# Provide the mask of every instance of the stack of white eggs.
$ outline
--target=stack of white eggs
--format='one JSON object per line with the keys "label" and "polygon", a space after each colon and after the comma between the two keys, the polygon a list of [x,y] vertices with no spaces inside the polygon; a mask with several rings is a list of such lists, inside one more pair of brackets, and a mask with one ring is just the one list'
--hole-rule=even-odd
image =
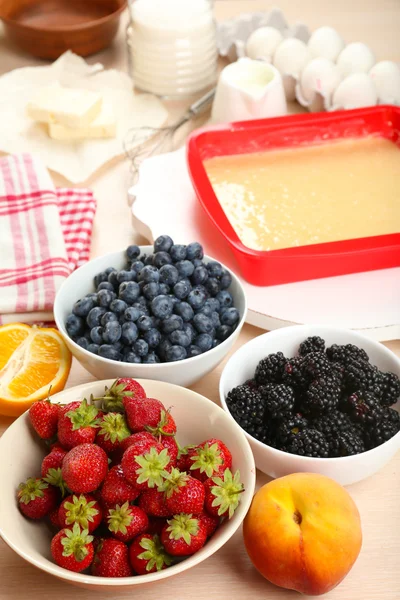
{"label": "stack of white eggs", "polygon": [[285,38],[278,29],[269,26],[259,28],[252,33],[247,41],[246,52],[249,57],[255,59],[262,59],[272,63],[282,75],[284,83],[286,96],[288,101],[296,100],[313,112],[324,110],[350,109],[381,104],[389,104],[400,105],[400,67],[392,61],[383,61],[376,63],[374,54],[366,44],[359,42],[346,44],[334,28],[325,26],[314,31],[307,43],[294,37]]}

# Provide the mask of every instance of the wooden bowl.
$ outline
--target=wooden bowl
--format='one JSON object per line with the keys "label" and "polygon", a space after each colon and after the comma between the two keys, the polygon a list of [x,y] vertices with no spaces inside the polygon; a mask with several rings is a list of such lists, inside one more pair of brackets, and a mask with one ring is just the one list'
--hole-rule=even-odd
{"label": "wooden bowl", "polygon": [[7,35],[23,50],[39,58],[48,59],[56,59],[66,51],[71,50],[78,55],[85,56],[98,52],[110,45],[118,30],[120,16],[126,5],[126,0],[0,0],[0,17],[3,21]]}

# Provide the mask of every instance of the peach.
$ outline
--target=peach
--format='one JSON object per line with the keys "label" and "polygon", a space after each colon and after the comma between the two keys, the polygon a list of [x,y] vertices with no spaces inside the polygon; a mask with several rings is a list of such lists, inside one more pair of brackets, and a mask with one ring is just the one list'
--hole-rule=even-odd
{"label": "peach", "polygon": [[296,473],[272,481],[262,487],[256,494],[244,521],[243,532],[246,549],[253,564],[262,575],[275,585],[310,595],[324,594],[338,585],[349,572],[360,552],[362,541],[362,534],[359,512],[354,502],[346,490],[336,482],[325,476],[308,473]]}

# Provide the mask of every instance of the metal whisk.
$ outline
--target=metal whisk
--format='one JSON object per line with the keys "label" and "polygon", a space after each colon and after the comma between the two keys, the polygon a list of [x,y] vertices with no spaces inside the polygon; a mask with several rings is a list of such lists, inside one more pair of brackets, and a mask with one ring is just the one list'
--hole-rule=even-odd
{"label": "metal whisk", "polygon": [[189,107],[187,111],[173,124],[161,128],[145,127],[135,128],[129,131],[124,143],[125,151],[131,163],[132,176],[137,176],[139,167],[142,161],[147,158],[156,154],[161,154],[171,150],[174,137],[177,131],[185,124],[201,115],[211,104],[215,94],[215,89],[212,89]]}

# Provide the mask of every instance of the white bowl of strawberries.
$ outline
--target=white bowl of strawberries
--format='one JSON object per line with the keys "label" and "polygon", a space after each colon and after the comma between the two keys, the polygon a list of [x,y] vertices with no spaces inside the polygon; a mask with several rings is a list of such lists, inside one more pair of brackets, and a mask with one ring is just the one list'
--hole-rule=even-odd
{"label": "white bowl of strawberries", "polygon": [[157,581],[186,570],[208,558],[231,537],[241,524],[251,503],[255,484],[255,466],[250,446],[238,425],[217,405],[193,391],[163,382],[122,379],[114,381],[95,382],[68,389],[52,397],[51,402],[40,401],[13,423],[0,440],[2,491],[0,495],[0,534],[8,545],[33,565],[66,581],[88,588],[132,586]]}

